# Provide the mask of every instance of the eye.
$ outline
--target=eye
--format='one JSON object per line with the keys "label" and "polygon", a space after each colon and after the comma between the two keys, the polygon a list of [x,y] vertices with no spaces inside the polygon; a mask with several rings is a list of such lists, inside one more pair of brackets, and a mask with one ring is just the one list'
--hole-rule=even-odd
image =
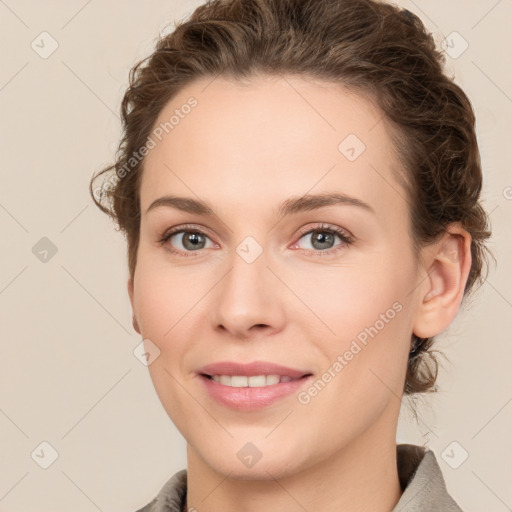
{"label": "eye", "polygon": [[[298,242],[292,248],[305,248],[299,246],[300,240],[304,239],[309,241],[311,248],[307,247],[305,249],[321,255],[331,254],[340,250],[354,241],[352,237],[348,232],[337,227],[322,224],[306,231],[301,231],[301,237]],[[341,241],[341,243],[337,245],[333,245],[337,236]]]}
{"label": "eye", "polygon": [[[353,237],[346,231],[338,227],[322,224],[309,229],[302,229],[300,233],[300,239],[291,247],[294,249],[305,249],[307,253],[312,253],[316,255],[328,255],[336,252],[353,243]],[[209,236],[202,231],[192,226],[178,226],[167,231],[162,235],[158,241],[160,245],[166,245],[168,250],[173,253],[186,256],[193,256],[193,253],[208,248],[208,242],[210,242],[210,248],[219,248],[219,245],[212,241]],[[309,240],[312,248],[299,247],[302,239]],[[335,241],[336,237],[342,242],[337,245],[333,245]]]}
{"label": "eye", "polygon": [[218,247],[218,244],[213,243],[209,237],[204,233],[196,228],[185,226],[181,226],[165,232],[163,236],[158,240],[161,245],[167,244],[170,251],[179,254],[194,252],[207,248],[207,241],[211,242],[210,246]]}

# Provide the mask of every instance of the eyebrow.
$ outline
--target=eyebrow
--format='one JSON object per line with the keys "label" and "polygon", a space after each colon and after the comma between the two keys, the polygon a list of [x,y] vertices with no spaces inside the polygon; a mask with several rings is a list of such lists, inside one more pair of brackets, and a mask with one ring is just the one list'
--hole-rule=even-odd
{"label": "eyebrow", "polygon": [[[286,200],[278,207],[277,212],[278,219],[286,216],[306,211],[310,211],[329,206],[342,204],[359,207],[375,215],[374,209],[367,203],[357,198],[338,193],[324,193],[320,194],[308,194],[296,197],[292,197]],[[213,209],[207,202],[200,200],[190,198],[166,195],[157,199],[147,208],[146,213],[159,207],[171,207],[187,213],[209,216],[215,216]]]}

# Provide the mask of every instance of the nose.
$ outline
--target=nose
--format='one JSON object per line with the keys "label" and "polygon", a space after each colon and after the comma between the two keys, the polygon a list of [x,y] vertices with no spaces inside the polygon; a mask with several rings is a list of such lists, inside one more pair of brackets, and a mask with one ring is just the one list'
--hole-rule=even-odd
{"label": "nose", "polygon": [[268,262],[264,251],[255,261],[247,262],[236,251],[231,260],[231,268],[214,288],[212,298],[212,312],[210,317],[211,325],[215,330],[228,332],[237,339],[247,339],[264,333],[268,335],[277,333],[283,329],[285,324],[285,307],[284,303],[286,290],[275,274],[268,266]]}

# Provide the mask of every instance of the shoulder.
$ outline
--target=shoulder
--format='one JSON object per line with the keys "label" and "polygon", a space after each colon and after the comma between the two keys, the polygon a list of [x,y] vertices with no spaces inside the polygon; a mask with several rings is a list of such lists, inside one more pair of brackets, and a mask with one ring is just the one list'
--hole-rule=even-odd
{"label": "shoulder", "polygon": [[154,499],[142,508],[137,510],[136,512],[182,512],[185,503],[187,484],[187,472],[184,468],[172,476],[165,484]]}
{"label": "shoulder", "polygon": [[432,450],[420,446],[409,444],[398,444],[397,449],[397,465],[403,493],[399,501],[391,512],[437,512],[441,510],[445,512],[464,512],[449,494],[447,490],[441,469]]}

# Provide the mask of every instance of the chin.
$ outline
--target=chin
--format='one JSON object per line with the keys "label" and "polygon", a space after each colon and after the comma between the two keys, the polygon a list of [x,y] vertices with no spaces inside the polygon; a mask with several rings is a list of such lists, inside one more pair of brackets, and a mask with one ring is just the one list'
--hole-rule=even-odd
{"label": "chin", "polygon": [[214,471],[235,480],[272,480],[278,478],[285,478],[307,468],[308,453],[301,453],[305,446],[297,450],[291,445],[286,446],[285,440],[280,439],[277,446],[272,443],[266,443],[262,440],[253,443],[245,439],[241,441],[234,441],[218,444],[213,451],[211,446],[202,446],[197,452],[205,464]]}
{"label": "chin", "polygon": [[251,467],[246,467],[236,459],[235,463],[231,458],[222,462],[218,460],[208,462],[214,471],[227,476],[228,474],[230,479],[247,481],[252,480],[264,481],[269,480],[285,478],[299,471],[295,461],[294,466],[290,468],[289,461],[279,458],[264,461],[262,458]]}

